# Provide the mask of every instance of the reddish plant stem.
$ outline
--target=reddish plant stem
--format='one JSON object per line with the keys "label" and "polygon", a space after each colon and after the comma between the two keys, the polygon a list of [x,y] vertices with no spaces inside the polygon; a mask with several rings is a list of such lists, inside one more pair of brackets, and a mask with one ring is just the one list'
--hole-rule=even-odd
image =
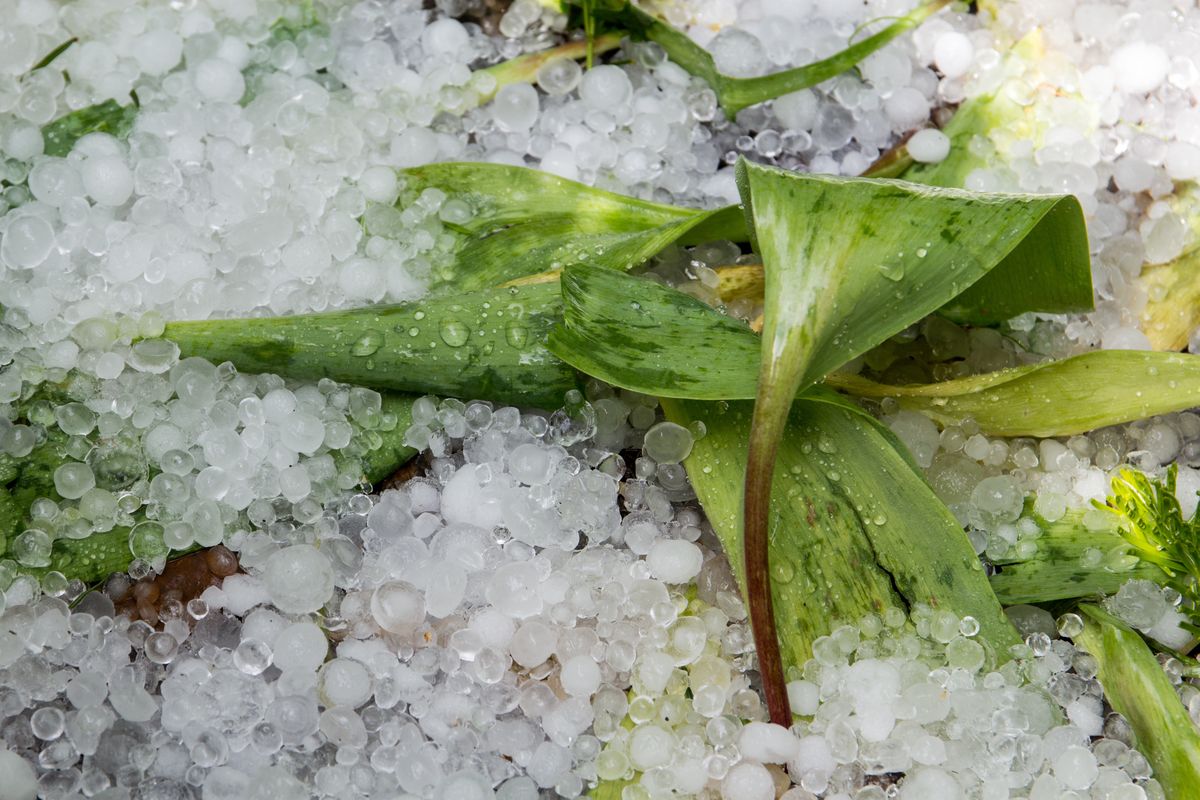
{"label": "reddish plant stem", "polygon": [[755,643],[764,693],[771,722],[790,728],[792,720],[776,627],[770,579],[769,534],[769,519],[771,487],[778,446],[778,435],[788,410],[785,403],[782,420],[776,410],[763,414],[765,392],[761,391],[754,412],[748,451],[743,505],[743,544],[746,588],[752,633]]}

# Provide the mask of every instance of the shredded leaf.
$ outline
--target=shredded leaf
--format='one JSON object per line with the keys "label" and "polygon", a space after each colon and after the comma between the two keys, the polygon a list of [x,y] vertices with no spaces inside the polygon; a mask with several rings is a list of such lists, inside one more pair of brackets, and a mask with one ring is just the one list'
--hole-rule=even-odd
{"label": "shredded leaf", "polygon": [[1158,566],[1168,577],[1168,584],[1184,597],[1184,608],[1191,618],[1182,625],[1193,633],[1200,634],[1200,547],[1200,514],[1194,514],[1190,520],[1185,520],[1176,493],[1177,466],[1172,464],[1161,481],[1136,470],[1122,469],[1112,481],[1112,493],[1107,504],[1096,503],[1097,507],[1108,511],[1116,516],[1121,534],[1141,560]]}

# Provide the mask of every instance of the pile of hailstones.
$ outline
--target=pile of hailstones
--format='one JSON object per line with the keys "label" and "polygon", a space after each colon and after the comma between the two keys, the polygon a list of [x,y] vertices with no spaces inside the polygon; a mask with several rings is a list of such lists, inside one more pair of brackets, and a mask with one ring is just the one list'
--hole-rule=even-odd
{"label": "pile of hailstones", "polygon": [[[879,800],[886,798],[1104,797],[1113,800],[1163,797],[1122,718],[1104,713],[1095,660],[1058,636],[1078,633],[1080,620],[1022,607],[1012,613],[1027,642],[1005,665],[992,672],[974,620],[918,608],[911,620],[896,609],[816,641],[813,658],[788,686],[794,709],[808,720],[789,730],[768,724],[753,681],[752,643],[733,579],[676,469],[700,434],[660,420],[652,400],[610,393],[587,402],[577,394],[550,417],[477,403],[419,401],[407,437],[429,448],[429,472],[343,519],[329,542],[284,545],[166,619],[163,632],[118,616],[104,595],[90,593],[74,610],[53,596],[8,610],[0,623],[0,780],[12,798],[265,800],[312,797],[530,800],[579,796],[598,781],[635,780],[621,791],[624,800],[689,796],[744,800]],[[629,477],[619,452],[633,444],[644,449]]]}

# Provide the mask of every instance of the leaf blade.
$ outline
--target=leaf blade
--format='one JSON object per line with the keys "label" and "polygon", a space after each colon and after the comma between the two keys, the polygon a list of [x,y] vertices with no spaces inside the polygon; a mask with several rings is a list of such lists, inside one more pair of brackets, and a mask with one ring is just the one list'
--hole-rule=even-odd
{"label": "leaf blade", "polygon": [[1138,749],[1146,756],[1168,797],[1188,797],[1200,783],[1200,734],[1178,697],[1173,686],[1144,640],[1120,621],[1097,606],[1083,604],[1080,608],[1086,627],[1076,640],[1098,661],[1100,681],[1113,708],[1127,718],[1135,733]]}
{"label": "leaf blade", "polygon": [[1184,410],[1200,404],[1200,357],[1174,353],[1107,350],[1089,352],[1061,360],[931,384],[908,386],[885,386],[857,376],[835,374],[828,377],[831,385],[861,397],[895,397],[903,408],[922,412],[942,424],[955,424],[970,416],[986,434],[1005,436],[1065,436],[1166,413]]}

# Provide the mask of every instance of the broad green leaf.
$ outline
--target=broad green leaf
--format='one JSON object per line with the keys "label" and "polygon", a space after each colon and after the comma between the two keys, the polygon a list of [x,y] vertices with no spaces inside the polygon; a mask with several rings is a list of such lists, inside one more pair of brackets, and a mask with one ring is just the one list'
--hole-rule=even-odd
{"label": "broad green leaf", "polygon": [[42,132],[45,143],[45,154],[50,156],[65,157],[71,150],[79,139],[90,133],[99,132],[108,133],[119,139],[125,138],[132,129],[138,110],[135,103],[123,106],[110,99],[102,103],[77,110],[43,127]]}
{"label": "broad green leaf", "polygon": [[[893,181],[831,178],[797,174],[740,161],[736,170],[753,243],[765,267],[763,350],[746,463],[743,532],[752,627],[759,647],[773,636],[761,611],[755,615],[754,598],[766,596],[769,565],[767,542],[773,472],[789,409],[795,396],[838,367],[940,307],[972,311],[976,317],[1006,316],[1035,307],[1091,305],[1090,274],[1081,210],[1074,198],[983,195]],[[992,281],[1005,293],[976,293],[972,306],[953,307],[953,301],[1010,255],[1006,281]],[[771,706],[772,721],[786,720],[786,698],[781,706]],[[767,663],[763,677],[770,696],[770,677],[779,670]],[[1040,245],[1014,250],[1029,239]]]}
{"label": "broad green leaf", "polygon": [[576,373],[544,348],[548,330],[560,317],[561,302],[558,282],[503,288],[414,302],[289,317],[168,323],[163,337],[177,342],[184,357],[200,356],[216,363],[228,360],[245,372],[269,372],[299,379],[329,378],[383,390],[482,398],[523,405],[559,406],[565,392],[577,385]]}
{"label": "broad green leaf", "polygon": [[1038,521],[1043,533],[1034,541],[1038,549],[1028,559],[1008,558],[996,560],[1000,570],[990,578],[991,585],[1002,605],[1036,604],[1115,593],[1128,580],[1138,578],[1165,584],[1168,578],[1161,570],[1130,555],[1130,547],[1116,530],[1090,530],[1084,523],[1082,512],[1073,511],[1055,522]]}
{"label": "broad green leaf", "polygon": [[754,396],[761,347],[759,337],[742,322],[724,315],[694,297],[654,282],[594,265],[578,264],[567,267],[562,274],[563,323],[551,331],[548,346],[551,352],[584,373],[628,389],[659,396],[698,399],[746,399]]}
{"label": "broad green leaf", "polygon": [[1161,783],[1167,798],[1193,798],[1200,783],[1200,733],[1181,702],[1174,686],[1141,636],[1097,606],[1082,605],[1085,629],[1075,640],[1099,662],[1098,676],[1110,706],[1128,720],[1136,737],[1136,747],[1152,765],[1154,777]]}
{"label": "broad green leaf", "polygon": [[758,77],[738,78],[721,74],[709,52],[697,44],[685,33],[630,4],[618,19],[629,19],[629,26],[646,38],[660,45],[671,60],[692,74],[704,79],[714,89],[720,105],[730,117],[743,108],[818,84],[845,72],[898,36],[914,28],[927,18],[948,4],[949,0],[932,0],[897,18],[889,25],[825,59],[806,65]]}
{"label": "broad green leaf", "polygon": [[408,189],[437,188],[470,205],[472,218],[453,226],[465,235],[457,252],[452,274],[442,276],[446,288],[460,292],[496,286],[521,277],[584,262],[625,270],[644,262],[670,244],[745,238],[745,227],[737,207],[703,210],[662,205],[597,189],[535,169],[483,163],[445,163],[405,170]]}
{"label": "broad green leaf", "polygon": [[[779,640],[785,665],[800,666],[811,656],[811,643],[837,626],[893,606],[922,603],[979,619],[981,641],[987,641],[999,659],[1018,638],[1002,613],[973,550],[959,524],[895,448],[862,413],[802,397],[793,406],[785,434],[780,439],[769,525],[771,581]],[[706,425],[706,435],[696,441],[686,464],[694,488],[743,588],[747,579],[743,561],[742,493],[751,416],[750,404],[663,400],[668,418],[684,426],[698,419]]]}
{"label": "broad green leaf", "polygon": [[920,411],[943,425],[957,424],[970,417],[984,433],[1001,436],[1066,436],[1200,405],[1200,357],[1174,353],[1110,350],[1089,352],[1059,361],[1014,368],[932,384],[905,386],[885,386],[857,376],[834,373],[827,378],[830,385],[861,397],[895,397],[903,408]]}

